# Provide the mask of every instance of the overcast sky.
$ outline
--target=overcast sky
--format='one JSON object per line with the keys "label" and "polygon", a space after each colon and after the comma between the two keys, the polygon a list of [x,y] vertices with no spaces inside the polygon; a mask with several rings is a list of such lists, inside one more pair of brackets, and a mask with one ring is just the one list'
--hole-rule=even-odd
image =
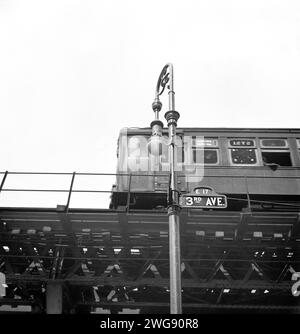
{"label": "overcast sky", "polygon": [[[271,1],[159,0],[82,0],[0,0],[0,113],[1,117],[0,146],[0,170],[19,171],[88,172],[116,172],[116,148],[118,133],[122,127],[144,127],[149,125],[153,118],[151,106],[158,76],[163,66],[170,61],[174,65],[176,108],[181,114],[179,127],[299,127],[300,93],[300,1]],[[113,180],[106,179],[105,183],[109,188]],[[164,97],[164,106],[166,111],[167,101]]]}

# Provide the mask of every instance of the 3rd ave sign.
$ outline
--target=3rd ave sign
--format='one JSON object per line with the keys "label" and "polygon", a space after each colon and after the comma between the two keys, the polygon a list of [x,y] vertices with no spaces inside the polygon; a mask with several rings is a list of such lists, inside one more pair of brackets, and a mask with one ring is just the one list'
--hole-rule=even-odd
{"label": "3rd ave sign", "polygon": [[225,195],[222,195],[215,192],[212,188],[208,187],[199,187],[194,189],[193,193],[184,194],[180,196],[180,206],[184,208],[227,208],[227,199]]}

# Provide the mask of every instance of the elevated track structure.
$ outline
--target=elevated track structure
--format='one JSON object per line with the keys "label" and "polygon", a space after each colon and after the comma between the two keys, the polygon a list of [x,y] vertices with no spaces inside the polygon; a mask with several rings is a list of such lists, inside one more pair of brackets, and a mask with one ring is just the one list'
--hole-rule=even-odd
{"label": "elevated track structure", "polygon": [[[3,172],[0,188],[0,271],[6,280],[1,284],[6,288],[0,297],[0,305],[31,305],[31,312],[42,313],[71,313],[110,312],[169,313],[169,262],[167,209],[162,206],[147,210],[138,210],[132,202],[129,183],[126,205],[117,209],[85,208],[75,208],[70,205],[73,193],[105,193],[113,195],[114,190],[101,190],[73,189],[74,181],[78,175],[101,176],[117,174],[61,173],[33,173]],[[257,199],[252,199],[249,192],[245,199],[247,206],[241,210],[218,210],[181,209],[180,214],[182,298],[184,313],[231,313],[235,312],[300,313],[300,297],[293,295],[292,287],[296,282],[295,275],[300,272],[300,203],[282,203],[281,209],[272,210],[267,208],[256,210]],[[32,207],[1,206],[1,198],[6,192],[21,193],[26,196],[31,192],[61,192],[66,194],[66,203],[51,207]],[[6,187],[6,178],[12,175],[29,175],[65,175],[70,178],[70,189],[31,189]],[[229,203],[240,199],[228,198]],[[167,190],[161,190],[161,194],[167,195]],[[251,182],[246,176],[244,182]]]}

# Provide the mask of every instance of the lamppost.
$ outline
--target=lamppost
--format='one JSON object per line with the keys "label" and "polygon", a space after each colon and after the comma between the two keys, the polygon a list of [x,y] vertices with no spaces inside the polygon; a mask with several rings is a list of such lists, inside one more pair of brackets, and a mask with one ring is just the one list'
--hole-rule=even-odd
{"label": "lamppost", "polygon": [[163,142],[162,134],[163,124],[159,119],[159,113],[162,107],[162,105],[158,97],[164,92],[166,85],[168,89],[169,101],[169,110],[164,114],[168,124],[169,146],[168,150],[169,156],[170,186],[168,200],[169,234],[169,254],[170,276],[170,314],[182,314],[181,283],[181,265],[180,244],[179,195],[177,188],[176,163],[176,156],[175,152],[176,146],[176,133],[177,121],[181,115],[175,110],[175,97],[173,77],[173,65],[169,63],[162,69],[156,87],[155,99],[152,105],[152,108],[155,113],[155,120],[151,123],[152,135],[149,141],[149,149],[152,154],[157,155],[161,154]]}

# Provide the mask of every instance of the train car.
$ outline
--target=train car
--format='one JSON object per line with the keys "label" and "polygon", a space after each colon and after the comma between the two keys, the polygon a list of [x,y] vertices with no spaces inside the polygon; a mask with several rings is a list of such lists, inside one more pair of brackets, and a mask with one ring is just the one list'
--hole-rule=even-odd
{"label": "train car", "polygon": [[[210,187],[217,193],[226,195],[228,199],[228,205],[226,210],[243,210],[300,211],[300,129],[230,128],[178,128],[176,144],[177,148],[176,167],[178,190],[183,194],[192,192],[196,187]],[[117,178],[114,187],[110,207],[116,209],[124,208],[142,210],[163,210],[167,205],[167,199],[169,184],[168,139],[168,130],[164,128],[162,138],[165,144],[161,146],[159,154],[154,156],[149,149],[150,128],[126,128],[121,130],[118,141],[118,149]]]}

